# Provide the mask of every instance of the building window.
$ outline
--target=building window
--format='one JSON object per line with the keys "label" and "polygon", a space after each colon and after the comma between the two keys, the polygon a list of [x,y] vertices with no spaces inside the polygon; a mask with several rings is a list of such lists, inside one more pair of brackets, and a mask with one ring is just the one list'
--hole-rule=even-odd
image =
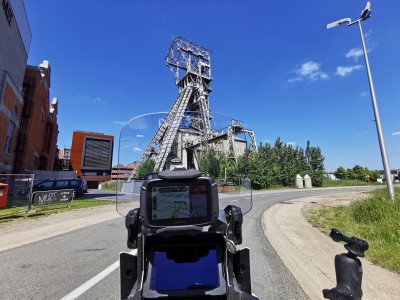
{"label": "building window", "polygon": [[86,138],[85,143],[84,154],[83,158],[82,169],[91,169],[106,170],[111,168],[112,150],[112,141],[107,139]]}
{"label": "building window", "polygon": [[15,124],[11,121],[10,121],[8,129],[7,134],[6,140],[5,147],[4,151],[9,154],[11,154],[12,149],[12,145],[15,128]]}

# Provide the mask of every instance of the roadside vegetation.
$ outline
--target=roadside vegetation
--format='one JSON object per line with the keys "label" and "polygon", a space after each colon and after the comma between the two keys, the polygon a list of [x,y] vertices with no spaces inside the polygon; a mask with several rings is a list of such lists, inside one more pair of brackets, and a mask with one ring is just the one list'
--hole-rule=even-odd
{"label": "roadside vegetation", "polygon": [[57,213],[78,209],[108,205],[115,205],[115,201],[111,201],[92,199],[87,199],[81,200],[78,199],[74,200],[69,208],[66,203],[60,204],[54,204],[50,205],[38,206],[33,209],[29,212],[27,212],[27,206],[22,207],[8,208],[0,210],[0,224],[19,219],[32,219],[40,217],[46,216]]}
{"label": "roadside vegetation", "polygon": [[[116,191],[117,185],[117,181],[112,181],[114,182],[110,182],[102,183],[101,185],[101,189],[104,190],[112,191]],[[119,189],[118,189],[119,191],[121,190]]]}
{"label": "roadside vegetation", "polygon": [[[247,149],[244,154],[235,159],[230,157],[211,148],[207,153],[203,153],[199,162],[199,171],[203,174],[213,177],[220,184],[231,182],[238,184],[240,178],[251,178],[252,189],[269,189],[279,187],[290,187],[294,186],[297,173],[303,176],[308,175],[311,177],[313,186],[321,187],[324,176],[324,158],[320,148],[311,146],[308,140],[306,150],[300,147],[295,147],[291,144],[282,142],[278,137],[273,145],[268,143],[264,144],[260,143],[257,152],[253,152]],[[141,164],[138,169],[138,176],[141,177],[148,173],[155,171],[155,160],[149,159]]]}
{"label": "roadside vegetation", "polygon": [[349,235],[359,237],[368,241],[369,245],[369,249],[366,253],[366,257],[371,261],[387,269],[400,274],[400,188],[395,188],[396,197],[394,201],[390,200],[386,189],[379,189],[372,192],[363,200],[359,200],[352,202],[349,206],[331,207],[324,207],[312,210],[307,213],[307,218],[310,223],[326,234],[329,234],[331,228],[336,228]]}
{"label": "roadside vegetation", "polygon": [[291,144],[282,142],[278,137],[274,144],[267,143],[259,145],[256,153],[249,151],[238,157],[236,162],[232,159],[211,149],[207,154],[203,155],[200,161],[199,169],[203,173],[226,182],[236,182],[238,178],[251,178],[252,189],[267,189],[283,187],[294,187],[296,176],[298,173],[302,176],[308,175],[311,177],[313,186],[321,187],[324,176],[324,157],[319,147],[311,146],[310,141],[307,141],[306,149],[299,147],[295,147]]}
{"label": "roadside vegetation", "polygon": [[344,180],[348,180],[353,181],[351,180],[360,181],[365,181],[376,182],[379,177],[380,179],[380,172],[377,170],[370,171],[366,166],[365,168],[359,165],[357,165],[352,168],[348,168],[347,170],[340,166],[334,173],[335,177],[338,179]]}
{"label": "roadside vegetation", "polygon": [[[368,182],[360,180],[329,180],[325,178],[323,181],[322,186],[323,187],[339,187],[358,186],[363,186],[368,185]],[[377,183],[370,183],[370,185],[383,185],[379,183]]]}
{"label": "roadside vegetation", "polygon": [[325,178],[322,185],[324,187],[360,186],[365,185],[382,185],[383,183],[377,182],[381,175],[378,170],[369,170],[366,166],[365,168],[359,165],[356,165],[352,168],[346,169],[340,166],[334,173],[335,177],[340,180],[329,180]]}

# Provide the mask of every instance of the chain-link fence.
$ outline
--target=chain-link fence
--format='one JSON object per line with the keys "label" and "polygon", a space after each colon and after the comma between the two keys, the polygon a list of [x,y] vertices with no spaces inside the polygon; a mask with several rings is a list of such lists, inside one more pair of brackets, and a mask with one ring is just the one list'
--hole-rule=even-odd
{"label": "chain-link fence", "polygon": [[16,207],[29,206],[31,199],[34,175],[30,174],[0,174],[0,181],[3,191],[7,191],[6,196],[4,192],[2,197],[2,199],[4,208]]}

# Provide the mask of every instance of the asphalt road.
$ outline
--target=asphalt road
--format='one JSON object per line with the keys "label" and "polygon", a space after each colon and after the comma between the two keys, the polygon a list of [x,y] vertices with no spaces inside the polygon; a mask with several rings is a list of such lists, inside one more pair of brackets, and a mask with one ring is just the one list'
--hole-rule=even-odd
{"label": "asphalt road", "polygon": [[[1,280],[0,299],[74,299],[76,294],[82,294],[76,299],[119,299],[119,268],[109,268],[115,264],[121,251],[130,251],[126,246],[126,231],[123,217],[112,220],[104,222],[23,246],[0,252],[0,274]],[[287,190],[253,193],[253,209],[244,217],[243,232],[243,246],[251,248],[251,268],[253,293],[262,299],[308,299],[296,281],[280,259],[265,237],[261,222],[262,213],[273,204],[303,197],[341,193],[364,190],[369,187],[359,187],[348,189],[337,189]],[[221,209],[226,204],[235,204],[248,203],[249,199],[225,195],[221,195]],[[89,281],[97,276],[99,282],[92,286]],[[74,293],[81,286],[85,292]],[[103,274],[105,270],[110,270],[109,274]],[[110,196],[105,193],[104,197]]]}

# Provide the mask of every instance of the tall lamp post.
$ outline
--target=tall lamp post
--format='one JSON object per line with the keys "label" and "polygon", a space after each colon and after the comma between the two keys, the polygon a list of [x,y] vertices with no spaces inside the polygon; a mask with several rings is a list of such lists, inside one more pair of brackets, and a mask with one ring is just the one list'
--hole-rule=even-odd
{"label": "tall lamp post", "polygon": [[388,192],[391,199],[394,200],[394,192],[393,183],[391,178],[391,174],[387,156],[385,144],[381,126],[380,118],[377,104],[375,94],[372,78],[369,64],[367,52],[364,39],[361,25],[361,21],[367,20],[371,15],[371,6],[369,1],[368,1],[358,20],[352,22],[350,18],[345,18],[331,23],[327,25],[327,29],[338,26],[338,25],[347,24],[348,27],[357,23],[359,26],[362,43],[365,61],[368,76],[373,108],[375,117],[375,121],[378,135],[382,160],[386,179]]}

